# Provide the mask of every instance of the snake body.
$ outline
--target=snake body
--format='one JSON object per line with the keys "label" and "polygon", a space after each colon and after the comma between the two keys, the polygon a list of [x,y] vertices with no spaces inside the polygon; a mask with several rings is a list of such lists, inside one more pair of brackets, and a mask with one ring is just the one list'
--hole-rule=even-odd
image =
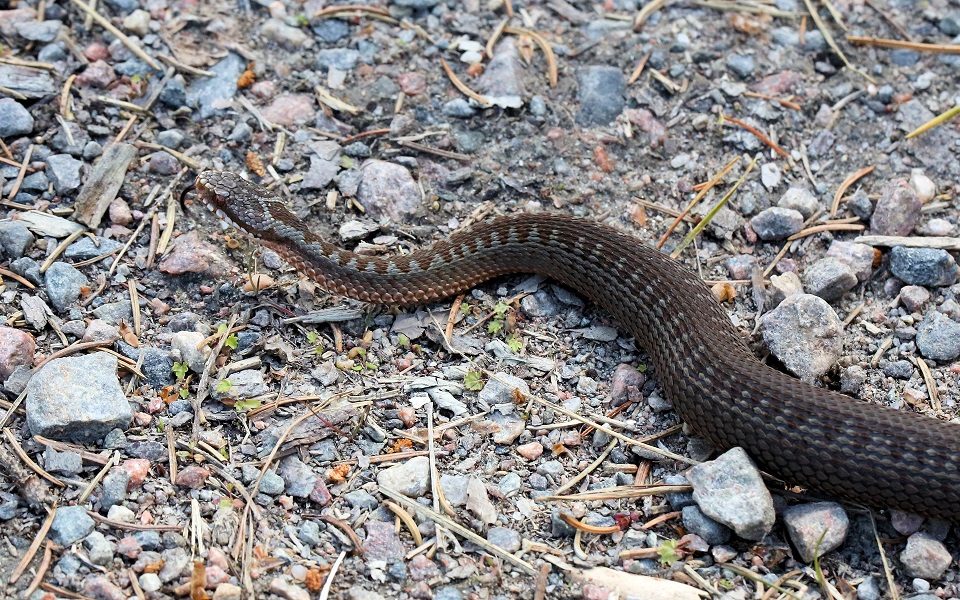
{"label": "snake body", "polygon": [[229,172],[205,171],[196,178],[197,196],[221,217],[275,251],[330,292],[373,303],[411,306],[443,299],[495,277],[515,273],[539,273],[581,293],[617,318],[648,354],[667,398],[691,429],[721,450],[742,446],[760,467],[793,485],[814,489],[842,499],[880,508],[892,508],[952,520],[960,519],[960,426],[909,412],[858,401],[838,393],[809,385],[757,361],[715,298],[691,271],[640,241],[596,222],[561,215],[525,214],[489,220],[410,254],[386,258],[362,256],[342,250],[314,234],[286,208],[278,196]]}

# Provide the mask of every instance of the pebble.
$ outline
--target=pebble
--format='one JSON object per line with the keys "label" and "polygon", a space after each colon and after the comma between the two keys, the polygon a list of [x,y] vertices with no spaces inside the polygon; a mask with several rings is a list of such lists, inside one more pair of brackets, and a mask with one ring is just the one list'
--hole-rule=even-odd
{"label": "pebble", "polygon": [[17,100],[10,98],[0,98],[0,138],[5,138],[24,135],[28,135],[33,132],[34,124],[34,120],[27,109],[22,106]]}
{"label": "pebble", "polygon": [[788,369],[802,380],[811,383],[830,369],[840,357],[843,347],[843,331],[840,319],[827,302],[820,297],[805,293],[788,297],[775,309],[762,317],[761,324],[762,335],[769,349]]}
{"label": "pebble", "polygon": [[514,37],[502,37],[495,47],[493,55],[477,82],[477,88],[479,92],[501,108],[519,108],[523,102],[523,97],[528,96],[522,84],[525,68],[520,59],[520,55]]}
{"label": "pebble", "polygon": [[922,169],[911,169],[910,184],[916,192],[917,196],[921,203],[925,204],[931,201],[936,194],[936,187],[934,183],[929,177],[925,175]]}
{"label": "pebble", "polygon": [[713,460],[696,465],[687,471],[686,476],[693,487],[693,497],[700,509],[708,517],[734,530],[740,537],[750,540],[760,540],[772,529],[775,519],[773,500],[763,481],[758,469],[742,448],[735,447]]}
{"label": "pebble", "polygon": [[870,221],[871,232],[876,235],[905,236],[910,234],[916,225],[920,215],[921,203],[917,194],[905,179],[894,179],[887,184],[875,206]]}
{"label": "pebble", "polygon": [[48,43],[54,41],[59,33],[62,26],[62,22],[58,20],[46,20],[44,21],[28,21],[15,24],[15,28],[18,34],[25,39],[31,41]]}
{"label": "pebble", "polygon": [[527,444],[517,445],[516,452],[528,460],[531,461],[537,460],[543,454],[543,445],[535,441]]}
{"label": "pebble", "polygon": [[858,365],[852,365],[842,370],[841,377],[840,388],[843,393],[854,395],[858,394],[863,385],[866,381],[867,377],[867,371]]}
{"label": "pebble", "polygon": [[288,582],[281,577],[276,577],[269,583],[269,592],[287,600],[310,600],[310,593],[306,590]]}
{"label": "pebble", "polygon": [[510,553],[514,553],[520,550],[521,546],[521,539],[520,535],[516,530],[504,527],[491,527],[487,533],[487,541]]}
{"label": "pebble", "polygon": [[825,257],[808,266],[804,272],[803,285],[807,293],[820,297],[829,302],[840,298],[848,291],[857,285],[858,279],[848,264],[832,257]]}
{"label": "pebble", "polygon": [[8,257],[15,260],[20,259],[30,248],[34,243],[36,239],[27,227],[22,222],[16,221],[4,221],[0,223],[0,246]]}
{"label": "pebble", "polygon": [[871,576],[867,576],[857,588],[857,596],[858,600],[881,600],[881,591],[878,578]]}
{"label": "pebble", "polygon": [[906,574],[911,577],[917,577],[929,580],[936,580],[940,578],[952,562],[952,556],[942,543],[921,533],[915,533],[908,538],[906,546],[900,555],[900,560],[904,567]]}
{"label": "pebble", "polygon": [[85,596],[102,600],[126,600],[129,596],[105,576],[100,575],[92,576],[87,575],[83,580],[82,592]]}
{"label": "pebble", "polygon": [[171,338],[171,348],[180,361],[187,363],[190,369],[196,373],[201,373],[204,369],[207,358],[212,350],[209,346],[198,347],[206,337],[202,334],[195,331],[178,331],[173,334]]}
{"label": "pebble", "polygon": [[246,67],[246,61],[238,54],[231,52],[214,66],[207,69],[215,73],[213,77],[195,78],[187,89],[184,98],[185,104],[197,109],[196,120],[204,120],[216,115],[221,115],[225,113],[223,100],[231,100],[235,96],[237,89],[237,80]]}
{"label": "pebble", "polygon": [[84,236],[81,239],[67,247],[63,254],[65,258],[75,261],[82,261],[91,259],[120,248],[123,245],[115,240],[97,237],[96,242],[89,237]]}
{"label": "pebble", "polygon": [[123,19],[122,24],[125,29],[140,37],[146,36],[150,31],[150,13],[141,9],[137,9],[132,12]]}
{"label": "pebble", "polygon": [[924,521],[923,517],[919,515],[901,510],[893,509],[891,512],[891,524],[898,533],[905,536],[909,536],[919,531]]}
{"label": "pebble", "polygon": [[[796,27],[777,27],[771,33],[772,41],[778,45],[785,46],[800,47],[800,39],[799,32]],[[804,39],[803,49],[812,52],[822,52],[827,46],[822,34],[817,30],[809,30],[805,32]]]}
{"label": "pebble", "polygon": [[471,106],[464,98],[455,98],[445,103],[442,107],[441,112],[446,116],[464,119],[472,117],[477,113],[476,109]]}
{"label": "pebble", "polygon": [[857,281],[861,283],[869,279],[873,271],[874,264],[879,262],[880,253],[872,247],[861,243],[842,241],[833,241],[827,251],[826,256],[837,259],[851,268],[856,277]]}
{"label": "pebble", "polygon": [[768,289],[766,308],[770,310],[780,305],[787,298],[804,293],[803,285],[798,275],[794,271],[789,271],[780,275],[772,275]]}
{"label": "pebble", "polygon": [[912,363],[907,360],[897,360],[885,364],[883,368],[884,374],[893,378],[907,380],[912,377],[914,370]]}
{"label": "pebble", "polygon": [[913,285],[907,285],[900,289],[899,299],[901,303],[910,313],[919,311],[930,298],[930,293],[926,288]]}
{"label": "pebble", "polygon": [[313,490],[318,479],[318,476],[310,467],[295,456],[290,456],[283,459],[278,466],[276,474],[282,478],[285,487],[284,492],[292,497],[304,498],[308,497]]}
{"label": "pebble", "polygon": [[121,503],[125,500],[128,486],[131,481],[131,476],[126,470],[119,468],[112,468],[103,479],[102,488],[101,507],[108,509]]}
{"label": "pebble", "polygon": [[278,19],[268,19],[260,26],[260,31],[263,36],[268,39],[274,41],[291,50],[296,50],[302,48],[309,48],[313,46],[314,42],[301,28],[291,26]]}
{"label": "pebble", "polygon": [[77,77],[75,81],[76,86],[80,88],[89,88],[98,90],[105,88],[117,79],[117,75],[113,67],[104,60],[98,60],[89,64]]}
{"label": "pebble", "polygon": [[378,500],[368,492],[364,490],[354,490],[343,495],[343,496],[351,506],[353,508],[358,510],[369,511],[375,510],[379,505]]}
{"label": "pebble", "polygon": [[357,193],[357,198],[366,210],[368,216],[375,218],[385,215],[398,222],[402,222],[405,217],[417,210],[421,202],[421,196],[418,187],[407,169],[397,164],[380,160],[369,160],[361,167],[362,177]]}
{"label": "pebble", "polygon": [[941,312],[931,311],[924,319],[917,330],[916,341],[917,348],[925,358],[941,361],[951,361],[960,356],[960,324]]}
{"label": "pebble", "polygon": [[379,485],[396,490],[409,497],[418,497],[423,495],[428,491],[430,472],[428,457],[415,457],[381,471],[377,476],[377,481]]}
{"label": "pebble", "polygon": [[803,562],[811,563],[816,555],[822,556],[843,544],[847,534],[849,522],[846,512],[840,505],[832,502],[820,502],[793,506],[784,511],[783,520],[789,535]]}
{"label": "pebble", "polygon": [[685,506],[682,510],[682,517],[683,525],[686,529],[702,538],[707,544],[712,545],[723,544],[728,541],[732,533],[728,527],[711,519],[704,514],[699,507],[695,505]]}
{"label": "pebble", "polygon": [[466,476],[445,473],[440,476],[440,485],[446,499],[454,507],[464,506],[467,501],[467,487],[470,479]]}
{"label": "pebble", "polygon": [[351,48],[344,48],[328,48],[317,51],[316,56],[316,63],[319,68],[326,70],[333,68],[342,71],[349,71],[355,68],[361,57],[359,51]]}
{"label": "pebble", "polygon": [[617,67],[598,65],[590,65],[577,70],[578,98],[580,108],[576,116],[577,123],[585,127],[607,125],[618,117],[626,104],[623,96],[626,86],[626,81],[621,70]]}
{"label": "pebble", "polygon": [[369,521],[365,525],[367,536],[363,543],[364,556],[367,561],[381,560],[388,562],[394,562],[402,560],[405,550],[404,546],[397,533],[392,522],[378,521]]}
{"label": "pebble", "polygon": [[859,189],[846,201],[845,206],[849,208],[854,215],[865,221],[871,218],[874,210],[874,205],[866,193],[863,189]]}
{"label": "pebble", "polygon": [[777,188],[781,182],[782,174],[779,166],[774,163],[766,163],[761,166],[761,181],[763,185],[767,190],[771,191]]}
{"label": "pebble", "polygon": [[478,394],[478,399],[491,405],[514,403],[514,389],[519,390],[525,397],[531,393],[528,384],[523,380],[517,377],[504,372],[497,372],[494,376],[488,379]]}
{"label": "pebble", "polygon": [[726,64],[729,69],[743,79],[749,78],[752,74],[755,68],[755,61],[752,56],[746,55],[733,54],[726,57]]}
{"label": "pebble", "polygon": [[93,531],[83,539],[83,544],[88,552],[88,557],[93,564],[104,566],[109,565],[112,561],[114,557],[114,545],[108,541],[103,534],[97,531]]}
{"label": "pebble", "polygon": [[910,285],[938,287],[953,285],[958,280],[958,267],[952,255],[945,250],[933,248],[913,248],[897,246],[890,251],[890,271],[901,280]]}
{"label": "pebble", "polygon": [[62,195],[70,192],[80,187],[80,169],[83,163],[68,154],[55,154],[47,157],[46,162],[47,167],[46,174],[52,183],[57,194]]}
{"label": "pebble", "polygon": [[201,240],[198,232],[194,230],[177,238],[172,249],[161,260],[159,264],[159,271],[171,275],[182,275],[188,273],[203,273],[216,277],[221,276],[227,272],[226,260],[219,248],[205,240]]}
{"label": "pebble", "polygon": [[921,228],[920,232],[922,235],[933,236],[947,237],[952,235],[954,230],[954,224],[949,221],[950,220],[939,218],[932,218]]}
{"label": "pebble", "polygon": [[279,95],[267,106],[262,109],[263,116],[269,121],[276,124],[286,126],[301,125],[315,118],[316,112],[312,96],[307,94],[299,94],[285,93]]}
{"label": "pebble", "polygon": [[26,332],[15,328],[0,326],[0,381],[6,381],[18,366],[32,367],[34,363],[34,358],[36,346],[33,336]]}
{"label": "pebble", "polygon": [[87,513],[83,506],[65,506],[59,508],[54,518],[48,535],[53,541],[62,546],[68,547],[90,535],[94,531],[95,522]]}
{"label": "pebble", "polygon": [[767,241],[775,241],[784,239],[800,231],[804,221],[803,215],[797,210],[778,207],[770,207],[762,211],[750,219],[750,225],[760,239]]}
{"label": "pebble", "polygon": [[820,204],[816,197],[807,189],[803,187],[791,187],[778,199],[777,206],[782,208],[795,210],[802,214],[803,219],[808,219],[813,216],[820,207]]}
{"label": "pebble", "polygon": [[50,447],[46,447],[43,454],[43,465],[46,470],[51,472],[60,473],[71,476],[81,472],[82,468],[82,460],[80,454],[75,452],[58,452]]}
{"label": "pebble", "polygon": [[645,375],[639,372],[636,367],[630,364],[619,364],[615,370],[613,375],[610,380],[610,389],[607,400],[611,407],[616,407],[628,402],[636,402],[642,399],[642,394],[641,390],[646,381]]}

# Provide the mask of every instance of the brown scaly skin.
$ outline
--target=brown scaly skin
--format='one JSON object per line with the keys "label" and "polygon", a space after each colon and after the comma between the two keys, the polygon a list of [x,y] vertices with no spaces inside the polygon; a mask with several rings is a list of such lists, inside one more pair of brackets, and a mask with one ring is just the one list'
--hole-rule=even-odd
{"label": "brown scaly skin", "polygon": [[681,265],[627,235],[591,221],[559,215],[526,214],[493,219],[408,255],[384,258],[355,255],[322,241],[286,209],[280,197],[231,173],[207,171],[197,176],[196,189],[200,200],[244,232],[274,250],[329,291],[369,302],[402,305],[429,303],[467,290],[490,278],[511,273],[536,273],[548,276],[592,299],[620,321],[649,355],[665,393],[685,422],[719,449],[741,446],[763,469],[794,485],[820,490],[838,498],[880,508],[893,508],[954,521],[960,520],[960,425],[863,402],[801,382],[758,361],[745,345],[720,305],[697,277]]}

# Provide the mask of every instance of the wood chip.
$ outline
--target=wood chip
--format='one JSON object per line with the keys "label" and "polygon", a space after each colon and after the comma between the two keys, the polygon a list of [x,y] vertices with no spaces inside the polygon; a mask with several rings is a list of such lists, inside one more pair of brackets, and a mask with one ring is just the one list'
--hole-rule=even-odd
{"label": "wood chip", "polygon": [[75,206],[74,219],[92,229],[97,228],[110,204],[116,197],[124,181],[126,172],[137,153],[135,147],[129,144],[121,143],[115,143],[107,146],[103,154],[94,165],[89,177],[80,192]]}

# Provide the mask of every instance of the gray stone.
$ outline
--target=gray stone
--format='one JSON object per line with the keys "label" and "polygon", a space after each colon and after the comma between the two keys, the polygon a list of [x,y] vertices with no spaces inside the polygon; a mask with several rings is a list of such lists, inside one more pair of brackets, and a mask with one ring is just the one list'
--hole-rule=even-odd
{"label": "gray stone", "polygon": [[619,116],[625,106],[624,93],[626,83],[623,73],[619,68],[611,66],[592,65],[581,68],[577,72],[579,110],[576,119],[579,124],[586,127],[607,125]]}
{"label": "gray stone", "polygon": [[29,281],[35,285],[41,285],[42,281],[42,277],[40,271],[40,264],[32,258],[26,257],[22,257],[13,261],[10,265],[11,270]]}
{"label": "gray stone", "polygon": [[44,280],[47,290],[47,297],[57,312],[62,312],[80,298],[80,288],[88,284],[87,276],[65,262],[54,262],[44,275]]}
{"label": "gray stone", "polygon": [[323,69],[335,68],[341,71],[349,71],[355,68],[360,59],[360,53],[356,49],[340,47],[336,48],[321,49],[316,52],[316,60],[317,66]]}
{"label": "gray stone", "polygon": [[83,162],[74,158],[68,154],[57,154],[49,156],[46,160],[47,169],[46,171],[47,175],[54,185],[55,192],[60,195],[68,193],[80,187],[81,183],[80,178],[80,172]]}
{"label": "gray stone", "polygon": [[894,179],[885,187],[875,206],[871,217],[870,226],[872,233],[876,235],[907,236],[912,232],[920,215],[921,203],[914,188],[904,179]]}
{"label": "gray stone", "polygon": [[820,297],[829,302],[840,298],[845,293],[857,285],[858,279],[850,267],[845,263],[830,256],[817,261],[805,269],[803,283],[806,292]]}
{"label": "gray stone", "polygon": [[740,537],[750,540],[761,540],[771,529],[775,520],[773,501],[756,466],[743,449],[736,446],[712,461],[702,463],[689,469],[686,475],[693,488],[693,497],[700,509],[706,516],[733,529]]}
{"label": "gray stone", "polygon": [[878,578],[873,576],[868,576],[857,586],[857,596],[858,600],[881,600],[881,591]]}
{"label": "gray stone", "polygon": [[751,226],[759,238],[766,241],[775,241],[784,239],[800,231],[804,221],[803,215],[796,210],[777,207],[770,207],[762,211],[750,219]]}
{"label": "gray stone", "polygon": [[28,427],[33,434],[60,440],[83,442],[98,441],[113,428],[127,429],[132,419],[132,412],[117,378],[117,357],[104,352],[96,352],[88,355],[59,358],[50,362],[37,372],[27,385],[26,407]]}
{"label": "gray stone", "polygon": [[179,355],[181,362],[185,362],[192,371],[196,373],[202,373],[206,362],[212,349],[207,346],[198,348],[205,338],[204,334],[194,331],[178,331],[171,336],[171,348],[176,355]]}
{"label": "gray stone", "polygon": [[59,508],[54,518],[48,536],[56,543],[68,547],[88,536],[95,529],[95,522],[87,513],[85,508],[81,506],[65,506]]}
{"label": "gray stone", "polygon": [[60,153],[67,154],[74,157],[78,157],[82,155],[83,149],[90,140],[90,136],[86,128],[81,128],[77,123],[70,121],[59,127],[51,141],[51,145]]}
{"label": "gray stone", "polygon": [[309,547],[313,547],[319,545],[321,541],[319,524],[315,521],[307,520],[302,522],[298,530],[298,538]]}
{"label": "gray stone", "polygon": [[741,78],[746,79],[751,76],[755,68],[755,62],[753,56],[745,55],[734,54],[727,56],[726,61],[727,67]]}
{"label": "gray stone", "polygon": [[70,476],[77,475],[82,469],[82,459],[79,453],[69,451],[59,452],[49,447],[45,448],[43,455],[44,459],[43,463],[46,470],[51,472],[64,474]]}
{"label": "gray stone", "polygon": [[84,236],[81,239],[67,247],[63,254],[65,258],[76,261],[82,261],[94,258],[119,248],[123,245],[115,240],[100,237],[94,242],[90,237]]}
{"label": "gray stone", "polygon": [[35,241],[35,237],[23,223],[19,221],[4,221],[0,223],[0,246],[5,254],[12,259],[20,259],[29,249]]}
{"label": "gray stone", "polygon": [[83,544],[87,551],[90,561],[94,564],[102,566],[107,566],[113,561],[115,548],[113,544],[107,541],[104,535],[97,531],[93,531],[83,539]]}
{"label": "gray stone", "polygon": [[277,496],[284,492],[285,488],[285,482],[283,478],[274,471],[268,470],[264,475],[260,483],[258,490],[260,492],[270,496]]}
{"label": "gray stone", "polygon": [[903,66],[907,67],[915,65],[920,60],[920,54],[918,51],[910,49],[895,49],[890,51],[888,55],[892,63],[898,66]]}
{"label": "gray stone", "polygon": [[440,478],[440,486],[447,501],[454,507],[464,506],[467,501],[467,488],[469,481],[468,476],[443,473]]}
{"label": "gray stone", "polygon": [[379,505],[379,501],[369,493],[364,490],[353,490],[343,495],[344,499],[355,509],[363,511],[374,511]]}
{"label": "gray stone", "polygon": [[905,285],[900,291],[899,295],[901,304],[909,311],[914,312],[919,311],[922,307],[930,298],[930,292],[923,287],[911,285]]}
{"label": "gray stone", "polygon": [[788,369],[802,380],[811,383],[833,366],[839,358],[843,347],[843,334],[842,325],[835,311],[822,298],[809,294],[799,294],[785,299],[777,308],[762,317],[761,326],[763,337],[769,349]]}
{"label": "gray stone", "polygon": [[474,116],[477,111],[464,98],[455,98],[445,103],[442,107],[442,113],[446,116],[465,119]]}
{"label": "gray stone", "polygon": [[30,41],[48,43],[55,40],[62,26],[62,22],[58,20],[54,20],[36,21],[33,20],[16,23],[14,26],[18,34],[23,38]]}
{"label": "gray stone", "polygon": [[787,298],[804,293],[803,285],[798,275],[794,271],[789,271],[780,275],[775,275],[771,276],[771,280],[767,296],[766,307],[769,311],[777,307]]}
{"label": "gray stone", "polygon": [[829,501],[792,506],[784,512],[783,519],[789,535],[803,562],[812,562],[815,556],[822,556],[841,545],[844,541],[848,530],[849,521],[844,509],[839,505]]}
{"label": "gray stone", "polygon": [[477,90],[494,104],[503,108],[519,108],[522,104],[523,98],[527,95],[521,82],[526,72],[513,36],[504,36],[495,46],[493,55],[483,71],[477,82]]}
{"label": "gray stone", "polygon": [[265,38],[276,42],[291,50],[312,47],[314,42],[301,28],[290,25],[279,19],[268,19],[261,24],[260,31]]}
{"label": "gray stone", "polygon": [[722,544],[728,541],[732,532],[728,527],[711,519],[704,514],[699,507],[695,505],[687,506],[682,509],[682,519],[684,527],[689,531],[701,537],[707,544],[712,545]]}
{"label": "gray stone", "polygon": [[529,395],[530,391],[529,387],[526,382],[519,378],[504,372],[497,372],[494,376],[487,380],[483,388],[478,395],[479,399],[491,405],[513,403],[513,390],[518,389],[524,396]]}
{"label": "gray stone", "polygon": [[918,328],[916,339],[917,348],[925,358],[941,361],[951,361],[960,356],[960,324],[941,312],[933,311],[928,314]]}
{"label": "gray stone", "polygon": [[487,533],[487,541],[497,546],[510,553],[514,553],[520,550],[521,546],[521,541],[520,534],[516,531],[512,529],[504,527],[491,527]]}
{"label": "gray stone", "polygon": [[892,273],[907,284],[922,286],[946,286],[954,284],[958,277],[958,266],[950,253],[942,249],[930,248],[912,248],[897,246],[892,249],[890,255],[890,268]]}
{"label": "gray stone", "polygon": [[841,374],[840,388],[843,393],[855,395],[860,391],[867,378],[867,372],[861,367],[857,365],[852,365],[845,368]]}
{"label": "gray stone", "polygon": [[885,375],[893,378],[907,380],[912,377],[914,370],[913,364],[907,360],[898,360],[887,363],[883,367],[883,371]]}
{"label": "gray stone", "polygon": [[[163,566],[158,574],[160,578],[164,583],[168,583],[180,577],[192,563],[190,555],[183,547],[175,547],[162,551],[161,556]],[[183,536],[179,536],[182,541]]]}
{"label": "gray stone", "polygon": [[848,265],[856,276],[858,282],[865,282],[872,274],[874,262],[878,260],[879,254],[873,247],[860,243],[840,241],[833,241],[828,249],[827,257],[834,258]]}
{"label": "gray stone", "polygon": [[317,474],[307,465],[295,456],[289,456],[281,460],[276,473],[283,479],[285,486],[285,491],[288,495],[300,498],[307,498],[313,490],[318,478]]}
{"label": "gray stone", "polygon": [[[132,302],[129,300],[119,300],[121,301],[103,304],[92,311],[95,317],[108,325],[119,326],[122,320],[129,324],[132,320]],[[130,357],[135,360],[139,359],[137,351],[131,351]]]}
{"label": "gray stone", "polygon": [[137,348],[118,340],[117,348],[123,355],[132,360],[141,362],[140,369],[146,378],[146,383],[154,389],[159,390],[167,385],[171,385],[174,381],[174,375],[172,371],[173,364],[169,357],[169,353],[160,349],[143,345]]}
{"label": "gray stone", "polygon": [[[672,492],[665,494],[666,500],[674,511],[683,509],[689,506],[695,506],[695,501],[693,500],[692,491],[686,492]],[[689,481],[682,475],[676,474],[674,475],[668,475],[664,477],[664,485],[689,485]]]}
{"label": "gray stone", "polygon": [[201,120],[224,114],[225,109],[216,107],[222,100],[230,100],[235,96],[237,89],[237,80],[246,67],[246,60],[236,53],[232,52],[208,70],[214,73],[213,77],[195,79],[186,92],[185,100],[187,104],[197,109],[196,119]]}
{"label": "gray stone", "polygon": [[908,537],[906,547],[900,555],[900,560],[903,565],[908,576],[934,580],[939,579],[953,561],[950,553],[942,543],[921,533],[916,533]]}
{"label": "gray stone", "polygon": [[0,98],[0,138],[4,138],[31,134],[34,127],[34,120],[27,109],[22,106],[18,101],[11,98]]}
{"label": "gray stone", "polygon": [[522,480],[519,475],[513,472],[510,472],[501,479],[498,485],[499,490],[504,496],[508,497],[519,492],[522,487]]}
{"label": "gray stone", "polygon": [[424,495],[428,490],[429,486],[430,470],[428,457],[421,456],[409,459],[404,462],[383,470],[377,475],[377,481],[379,485],[393,489],[407,496],[416,497]]}
{"label": "gray stone", "polygon": [[100,501],[101,510],[107,510],[114,506],[121,504],[126,499],[127,488],[130,481],[130,475],[125,469],[119,468],[113,468],[107,473],[102,482],[102,493]]}
{"label": "gray stone", "polygon": [[803,219],[808,219],[813,216],[820,207],[820,204],[816,197],[807,189],[802,187],[791,187],[778,199],[777,206],[782,208],[795,210],[802,214]]}
{"label": "gray stone", "polygon": [[[247,369],[233,373],[227,378],[218,383],[211,395],[217,400],[230,399],[247,399],[262,396],[270,391],[265,381],[264,374],[258,369]],[[229,380],[229,385],[220,385]]]}

